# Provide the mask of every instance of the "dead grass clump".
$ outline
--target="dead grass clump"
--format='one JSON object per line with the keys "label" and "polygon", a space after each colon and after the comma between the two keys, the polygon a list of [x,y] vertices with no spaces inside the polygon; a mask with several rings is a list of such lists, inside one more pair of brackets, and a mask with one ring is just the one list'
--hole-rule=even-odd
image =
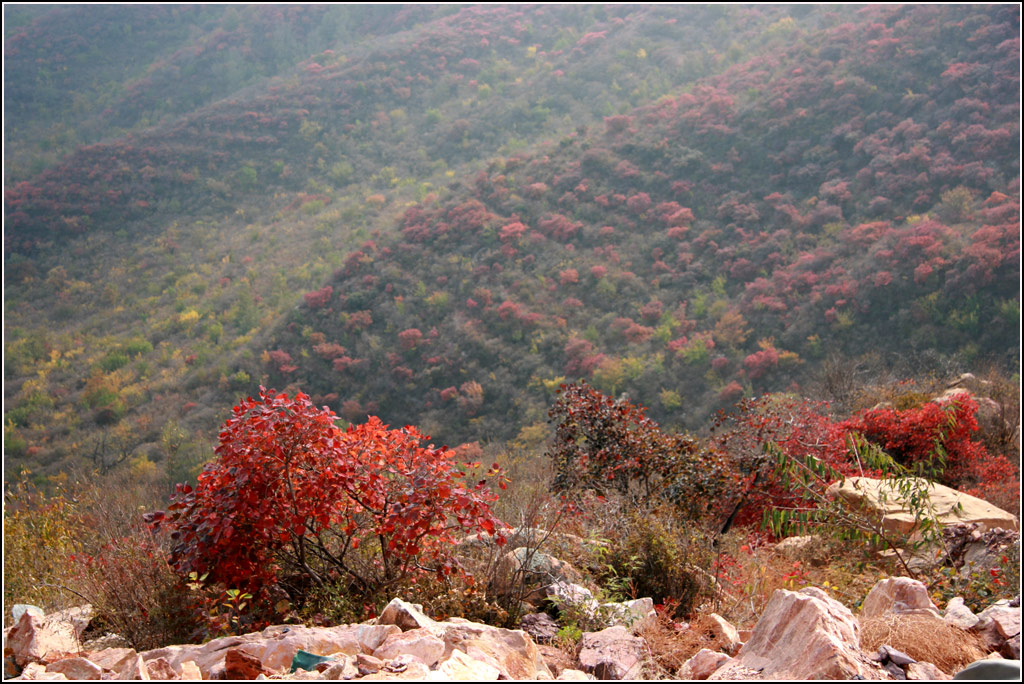
{"label": "dead grass clump", "polygon": [[717,635],[716,624],[709,616],[701,616],[691,623],[689,628],[679,632],[672,621],[662,616],[656,623],[645,626],[640,634],[648,643],[653,660],[671,676],[685,663],[699,651],[706,648],[713,651],[721,651],[725,645],[723,639]]}
{"label": "dead grass clump", "polygon": [[939,618],[918,614],[889,614],[860,621],[861,650],[867,653],[875,651],[884,644],[900,651],[919,661],[932,663],[948,675],[958,672],[967,665],[986,656],[975,636]]}

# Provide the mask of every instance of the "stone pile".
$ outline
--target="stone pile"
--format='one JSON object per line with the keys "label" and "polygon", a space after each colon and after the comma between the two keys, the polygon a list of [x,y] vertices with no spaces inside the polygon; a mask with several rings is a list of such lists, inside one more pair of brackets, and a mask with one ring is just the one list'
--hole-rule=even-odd
{"label": "stone pile", "polygon": [[[428,617],[419,606],[395,598],[373,622],[330,627],[274,626],[259,632],[216,639],[201,645],[175,645],[139,653],[129,648],[87,649],[81,641],[91,613],[87,606],[47,615],[19,606],[17,622],[4,636],[5,677],[20,680],[349,680],[372,681],[407,680],[446,681],[641,679],[655,671],[643,627],[651,609],[650,599],[594,606],[608,619],[622,623],[582,635],[573,654],[542,643],[553,639],[558,624],[543,612],[526,616],[523,630],[504,629],[457,618],[440,621]],[[944,680],[951,675],[932,663],[919,661],[891,643],[866,653],[861,644],[861,622],[894,616],[909,616],[975,635],[990,658],[1020,658],[1020,602],[999,601],[976,615],[959,599],[951,600],[943,611],[934,604],[922,582],[900,576],[877,582],[864,600],[859,617],[818,587],[776,591],[752,631],[739,632],[721,616],[712,614],[709,620],[718,652],[704,648],[683,664],[674,677],[689,680],[811,679]],[[544,563],[545,570],[569,576],[567,567]],[[550,582],[583,588],[552,576]],[[291,669],[300,661],[311,669]]]}

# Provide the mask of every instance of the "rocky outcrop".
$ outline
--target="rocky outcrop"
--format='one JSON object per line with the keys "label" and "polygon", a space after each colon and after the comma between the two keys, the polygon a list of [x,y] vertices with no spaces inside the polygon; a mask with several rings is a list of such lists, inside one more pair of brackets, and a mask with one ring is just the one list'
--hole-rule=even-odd
{"label": "rocky outcrop", "polygon": [[[833,484],[828,489],[829,495],[841,497],[850,504],[861,508],[879,517],[885,529],[898,534],[912,534],[918,525],[915,515],[898,491],[885,481],[866,477],[853,477]],[[976,523],[981,530],[997,528],[1019,530],[1019,522],[1015,516],[982,500],[936,483],[928,483],[927,488],[929,503],[934,509],[938,523],[943,526]]]}
{"label": "rocky outcrop", "polygon": [[709,679],[720,680],[750,677],[753,672],[759,679],[850,679],[855,677],[869,679],[887,678],[877,663],[872,663],[859,651],[859,628],[857,620],[845,606],[831,598],[822,590],[810,586],[798,592],[777,590],[766,607],[749,640],[740,650],[736,657],[714,672]]}
{"label": "rocky outcrop", "polygon": [[[411,680],[450,681],[636,679],[659,670],[646,641],[621,625],[582,635],[574,655],[550,645],[538,646],[526,631],[505,629],[458,618],[436,621],[425,614],[420,606],[395,599],[377,620],[368,623],[315,628],[283,625],[244,635],[219,638],[205,644],[170,646],[141,653],[125,648],[69,653],[39,646],[24,627],[47,625],[49,617],[26,611],[8,634],[7,653],[24,664],[19,680],[208,680],[215,679],[362,680],[372,681]],[[950,600],[941,619],[920,583],[904,577],[878,581],[863,602],[863,627],[847,608],[813,586],[797,592],[778,590],[743,644],[739,632],[720,615],[703,616],[700,623],[720,652],[705,649],[692,656],[673,673],[679,679],[943,679],[952,671],[949,658],[931,663],[914,661],[937,655],[914,641],[885,632],[883,643],[870,627],[879,620],[932,621],[919,634],[932,636],[941,633],[937,626],[962,636],[972,652],[963,663],[987,654],[1019,658],[1020,602],[999,601],[976,616],[959,600]],[[647,600],[617,604],[625,613],[646,614]],[[952,635],[939,636],[951,654],[962,657]],[[958,623],[967,624],[986,649],[980,652]],[[861,633],[874,651],[861,652]],[[60,616],[74,633],[74,622]],[[550,630],[550,619],[540,620]]]}

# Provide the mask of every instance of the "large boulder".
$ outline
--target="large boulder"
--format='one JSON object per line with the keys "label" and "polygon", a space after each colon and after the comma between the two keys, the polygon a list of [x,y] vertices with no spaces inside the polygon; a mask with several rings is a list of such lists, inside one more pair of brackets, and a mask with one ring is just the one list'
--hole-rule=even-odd
{"label": "large boulder", "polygon": [[[862,477],[852,477],[833,484],[828,489],[829,495],[840,497],[850,504],[879,517],[885,529],[898,534],[911,534],[917,529],[917,519],[905,500],[891,484],[884,480]],[[926,485],[929,503],[934,509],[938,523],[944,526],[976,522],[981,530],[996,528],[1019,530],[1019,523],[1016,516],[1000,509],[985,501],[936,483],[921,483]]]}
{"label": "large boulder", "polygon": [[720,680],[750,677],[752,672],[765,679],[849,679],[853,678],[882,679],[886,677],[878,664],[870,661],[860,652],[859,627],[857,620],[844,605],[832,599],[821,589],[809,587],[797,592],[778,589],[772,597],[748,640],[734,659],[715,671],[709,679]]}
{"label": "large boulder", "polygon": [[878,581],[872,588],[863,602],[860,615],[862,619],[866,619],[891,613],[926,612],[937,617],[941,614],[931,600],[926,586],[920,581],[906,577],[896,577]]}
{"label": "large boulder", "polygon": [[18,667],[23,667],[31,662],[46,663],[61,659],[68,655],[78,655],[81,647],[80,634],[74,621],[56,618],[41,617],[33,611],[25,611],[17,622],[7,633],[4,654],[5,658],[11,655]]}
{"label": "large boulder", "polygon": [[1020,660],[1021,618],[1021,609],[1020,605],[1012,606],[1006,601],[1000,601],[982,610],[978,615],[979,622],[975,629],[981,626],[982,630],[991,623],[992,627],[988,631],[993,633],[994,641],[1001,640],[996,649],[1005,657]]}
{"label": "large boulder", "polygon": [[577,648],[577,658],[582,670],[600,680],[616,680],[639,679],[642,666],[648,653],[647,643],[641,638],[635,637],[623,626],[613,626],[598,632],[584,634]]}

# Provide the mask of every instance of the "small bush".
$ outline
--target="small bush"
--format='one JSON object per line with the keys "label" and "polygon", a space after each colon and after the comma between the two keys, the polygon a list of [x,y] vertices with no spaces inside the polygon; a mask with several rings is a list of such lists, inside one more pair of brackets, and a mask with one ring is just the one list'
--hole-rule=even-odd
{"label": "small bush", "polygon": [[145,529],[135,529],[131,535],[111,540],[95,555],[80,553],[71,557],[79,566],[73,582],[76,591],[90,601],[100,622],[126,639],[133,648],[140,651],[188,641],[195,637],[198,624],[193,603],[186,589],[167,564],[164,552]]}
{"label": "small bush", "polygon": [[619,528],[611,531],[609,546],[601,552],[605,575],[600,583],[605,585],[616,580],[634,597],[651,597],[656,604],[671,606],[669,617],[684,617],[693,613],[711,594],[712,588],[707,577],[696,568],[711,567],[710,540],[704,538],[699,528],[683,519],[673,507],[665,505],[646,513],[629,512]]}

